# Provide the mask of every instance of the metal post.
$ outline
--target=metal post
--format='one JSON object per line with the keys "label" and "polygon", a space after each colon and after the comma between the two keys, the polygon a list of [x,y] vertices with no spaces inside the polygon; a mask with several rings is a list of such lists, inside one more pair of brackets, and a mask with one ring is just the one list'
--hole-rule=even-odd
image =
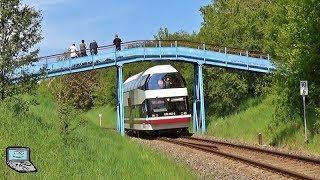
{"label": "metal post", "polygon": [[102,114],[99,114],[99,122],[101,128],[102,125]]}
{"label": "metal post", "polygon": [[198,79],[198,69],[197,64],[194,64],[194,75],[193,92],[193,117],[192,115],[193,119],[193,131],[194,133],[199,131],[198,113],[198,105],[197,105],[199,101],[199,96]]}
{"label": "metal post", "polygon": [[146,49],[145,40],[143,43],[144,57],[144,61],[146,58]]}
{"label": "metal post", "polygon": [[119,79],[119,68],[117,67],[116,66],[117,70],[117,83],[116,87],[117,91],[117,100],[116,104],[117,108],[116,111],[117,109],[117,131],[120,132],[120,120],[121,116],[120,114],[120,110],[119,101],[120,103],[119,94],[120,94],[119,89],[119,81],[118,83]]}
{"label": "metal post", "polygon": [[[205,55],[206,46],[207,45],[203,44],[203,49]],[[204,57],[203,59],[205,64],[206,58]]]}
{"label": "metal post", "polygon": [[305,95],[301,96],[303,97],[303,101],[304,113],[304,119],[305,133],[305,140],[308,140],[307,131],[307,125],[306,114],[305,99]]}
{"label": "metal post", "polygon": [[[247,64],[246,65],[248,71],[249,69],[249,59],[248,57],[246,62]],[[246,56],[249,57],[249,53],[250,52],[246,51]]]}
{"label": "metal post", "polygon": [[118,70],[118,90],[119,90],[118,94],[118,98],[119,102],[118,101],[119,107],[119,118],[118,122],[119,122],[120,131],[121,135],[124,135],[124,115],[123,98],[123,84],[122,69],[122,65],[119,65],[117,66]]}
{"label": "metal post", "polygon": [[94,59],[92,55],[92,69],[94,69]]}
{"label": "metal post", "polygon": [[178,48],[177,41],[175,41],[176,55],[176,59],[178,59]]}
{"label": "metal post", "polygon": [[119,88],[120,90],[119,85],[119,69],[117,65],[117,56],[115,48],[114,47],[114,52],[115,62],[117,70],[117,88],[116,86],[117,90],[117,103],[116,101],[117,109],[117,131],[120,132],[121,130],[121,125],[120,123],[121,119],[121,115],[119,103],[121,101],[119,97],[121,95],[119,95],[120,93]]}
{"label": "metal post", "polygon": [[45,71],[47,77],[48,75],[48,68],[49,70],[48,63],[48,57],[46,57],[45,60],[45,69],[46,67]]}
{"label": "metal post", "polygon": [[259,133],[258,136],[258,144],[261,145],[262,145],[262,133]]}
{"label": "metal post", "polygon": [[201,127],[202,133],[205,133],[206,129],[205,111],[204,102],[204,96],[203,79],[203,66],[202,64],[198,64],[198,80],[199,86],[200,102],[200,113],[201,123]]}
{"label": "metal post", "polygon": [[161,46],[161,41],[159,41],[159,48],[160,54],[159,52],[160,56],[160,59],[162,59],[162,54],[161,50],[162,44]]}
{"label": "metal post", "polygon": [[225,65],[227,68],[227,48],[226,46],[224,52],[225,50]]}

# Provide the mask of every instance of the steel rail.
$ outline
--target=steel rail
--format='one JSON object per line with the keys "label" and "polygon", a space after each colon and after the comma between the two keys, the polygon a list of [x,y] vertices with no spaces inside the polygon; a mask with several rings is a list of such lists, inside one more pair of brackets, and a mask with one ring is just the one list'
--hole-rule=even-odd
{"label": "steel rail", "polygon": [[251,150],[257,151],[270,154],[275,155],[286,157],[293,159],[309,162],[315,163],[320,165],[320,159],[303,156],[296,155],[282,152],[274,150],[267,149],[245,145],[237,144],[226,142],[216,140],[212,140],[199,138],[184,136],[182,138],[190,139],[205,142],[210,143],[221,144],[233,147],[241,148]]}
{"label": "steel rail", "polygon": [[192,147],[202,150],[218,150],[218,147],[214,145],[209,145],[201,144],[186,142],[181,141],[173,139],[164,138],[160,138],[160,140],[173,143],[182,145],[186,145],[190,147]]}
{"label": "steel rail", "polygon": [[196,143],[191,143],[185,142],[181,140],[171,139],[167,139],[161,138],[157,140],[160,140],[166,142],[167,142],[180,145],[191,148],[201,150],[205,152],[217,154],[222,156],[237,160],[260,167],[276,172],[280,173],[284,175],[300,179],[315,180],[316,178],[308,176],[307,175],[296,172],[286,169],[282,168],[269,164],[257,161],[244,157],[229,153],[220,151],[216,149],[211,149],[204,146],[200,144],[196,145]]}

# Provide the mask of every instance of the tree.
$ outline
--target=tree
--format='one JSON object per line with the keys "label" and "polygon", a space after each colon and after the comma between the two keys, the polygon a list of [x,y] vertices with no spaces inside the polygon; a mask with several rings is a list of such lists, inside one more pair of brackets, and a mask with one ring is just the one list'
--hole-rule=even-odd
{"label": "tree", "polygon": [[272,3],[272,1],[266,0],[249,0],[245,1],[237,0],[216,0],[210,4],[201,8],[200,10],[203,16],[203,21],[202,26],[199,33],[199,39],[207,43],[211,43],[216,44],[221,46],[225,46],[235,48],[241,48],[256,51],[264,51],[263,47],[265,36],[264,31],[266,20],[270,17],[270,13],[267,11],[267,7]]}
{"label": "tree", "polygon": [[196,33],[194,32],[191,34],[183,30],[178,31],[173,33],[169,32],[168,28],[160,28],[157,33],[154,37],[155,40],[186,40],[191,41],[195,39],[196,35]]}
{"label": "tree", "polygon": [[4,99],[8,95],[12,94],[13,89],[10,80],[15,70],[20,67],[31,63],[36,61],[36,57],[38,53],[38,50],[29,50],[42,39],[41,34],[41,25],[40,25],[42,18],[41,12],[36,10],[32,7],[27,5],[23,5],[21,0],[0,0],[0,68],[0,99]]}
{"label": "tree", "polygon": [[99,71],[95,70],[97,71],[92,71],[88,72],[78,73],[57,78],[49,82],[45,83],[46,86],[50,86],[49,91],[51,94],[55,96],[59,103],[63,104],[67,104],[77,109],[82,110],[88,110],[93,107],[95,98],[96,89],[100,88],[99,87],[99,81],[100,77]]}
{"label": "tree", "polygon": [[[309,88],[309,95],[307,98],[308,121],[311,133],[320,132],[320,110],[319,112],[320,103],[319,99],[320,95],[320,40],[320,25],[320,15],[319,11],[320,5],[320,1],[310,0],[301,1],[297,0],[287,1],[283,0],[279,0],[268,8],[272,15],[270,19],[266,23],[266,31],[268,43],[268,49],[273,49],[275,59],[278,67],[277,80],[277,92],[279,95],[276,122],[288,123],[288,119],[292,120],[299,119],[295,117],[299,114],[302,117],[301,98],[299,91],[299,84],[300,80],[308,80]],[[302,124],[302,118],[299,123]]]}
{"label": "tree", "polygon": [[[264,51],[264,45],[265,35],[264,30],[266,21],[270,15],[266,8],[271,2],[267,0],[249,0],[245,1],[235,0],[216,0],[200,9],[203,16],[203,22],[200,31],[197,35],[197,39],[203,42],[225,47],[246,49],[250,51]],[[220,115],[227,115],[234,112],[244,100],[250,97],[262,94],[266,88],[263,88],[268,85],[265,82],[267,77],[258,73],[249,73],[241,71],[231,70],[216,68],[208,68],[205,72],[206,78],[210,80],[204,83],[206,91],[207,111],[209,114]]]}

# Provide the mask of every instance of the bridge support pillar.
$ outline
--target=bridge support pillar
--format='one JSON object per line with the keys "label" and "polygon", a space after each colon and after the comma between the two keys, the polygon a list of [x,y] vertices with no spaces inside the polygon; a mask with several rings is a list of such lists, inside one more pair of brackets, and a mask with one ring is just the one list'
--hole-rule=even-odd
{"label": "bridge support pillar", "polygon": [[193,132],[200,132],[204,133],[206,130],[205,112],[204,101],[204,97],[203,78],[203,65],[201,64],[195,64],[194,67],[194,78],[193,97]]}
{"label": "bridge support pillar", "polygon": [[123,135],[125,134],[124,125],[124,113],[123,96],[123,76],[122,65],[117,65],[117,129],[119,133],[120,131],[121,135]]}

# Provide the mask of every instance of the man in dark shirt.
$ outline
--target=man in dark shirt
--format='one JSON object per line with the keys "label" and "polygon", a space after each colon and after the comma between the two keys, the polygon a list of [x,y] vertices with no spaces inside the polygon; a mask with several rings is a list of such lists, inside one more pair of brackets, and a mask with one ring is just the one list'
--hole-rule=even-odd
{"label": "man in dark shirt", "polygon": [[79,46],[80,52],[80,53],[81,58],[83,56],[87,56],[86,51],[86,45],[84,41],[85,40],[82,40]]}
{"label": "man in dark shirt", "polygon": [[116,51],[120,51],[121,49],[121,44],[122,40],[117,36],[119,35],[115,35],[115,39],[113,41],[114,46],[115,44],[116,50]]}
{"label": "man in dark shirt", "polygon": [[95,40],[92,41],[94,42],[91,42],[89,46],[91,55],[96,55],[97,53],[98,46]]}

